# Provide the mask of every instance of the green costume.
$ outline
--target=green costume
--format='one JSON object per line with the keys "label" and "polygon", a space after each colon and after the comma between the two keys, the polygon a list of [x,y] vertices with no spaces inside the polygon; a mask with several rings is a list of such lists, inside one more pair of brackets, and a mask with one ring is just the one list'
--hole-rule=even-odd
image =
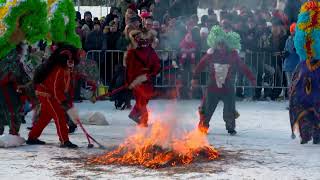
{"label": "green costume", "polygon": [[30,81],[29,77],[25,72],[23,60],[25,59],[24,54],[19,53],[15,48],[24,41],[31,43],[34,43],[42,39],[48,34],[47,11],[47,4],[41,0],[10,0],[0,2],[0,80],[0,134],[2,134],[4,129],[4,125],[9,124],[10,126],[10,134],[18,135],[23,116],[21,94],[17,92],[18,90],[18,86],[24,85]]}
{"label": "green costume", "polygon": [[30,80],[27,75],[24,71],[20,62],[19,63],[20,57],[15,50],[12,50],[7,56],[0,61],[1,72],[0,73],[0,110],[1,108],[0,115],[0,134],[3,134],[5,124],[6,125],[10,125],[10,134],[17,135],[19,131],[22,119],[24,115],[22,110],[23,104],[20,98],[21,93],[20,95],[17,91],[17,86],[28,83]]}

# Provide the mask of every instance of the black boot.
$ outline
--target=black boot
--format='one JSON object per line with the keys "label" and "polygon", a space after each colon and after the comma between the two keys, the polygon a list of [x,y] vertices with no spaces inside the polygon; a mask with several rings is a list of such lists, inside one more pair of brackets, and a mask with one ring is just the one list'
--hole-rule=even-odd
{"label": "black boot", "polygon": [[320,139],[313,139],[313,144],[320,144]]}
{"label": "black boot", "polygon": [[307,144],[309,142],[306,140],[302,139],[300,143],[301,144]]}
{"label": "black boot", "polygon": [[45,142],[38,139],[28,139],[26,142],[26,144],[31,145],[45,145],[46,143]]}
{"label": "black boot", "polygon": [[67,148],[74,149],[78,148],[78,146],[74,144],[69,141],[67,141],[60,145],[61,148]]}
{"label": "black boot", "polygon": [[228,133],[232,136],[234,136],[238,133],[234,130],[228,130]]}
{"label": "black boot", "polygon": [[73,122],[69,116],[70,115],[67,115],[67,119],[68,129],[69,127],[68,133],[70,134],[74,133],[77,128],[77,125]]}
{"label": "black boot", "polygon": [[0,127],[0,135],[3,135],[4,131],[4,127]]}
{"label": "black boot", "polygon": [[77,128],[77,125],[73,125],[69,126],[69,132],[67,133],[71,134],[75,132]]}

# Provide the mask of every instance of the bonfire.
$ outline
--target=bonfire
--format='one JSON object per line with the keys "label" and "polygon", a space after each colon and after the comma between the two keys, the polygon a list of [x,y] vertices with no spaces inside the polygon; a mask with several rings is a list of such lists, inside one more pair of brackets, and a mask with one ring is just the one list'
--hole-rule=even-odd
{"label": "bonfire", "polygon": [[181,132],[181,130],[172,125],[172,121],[168,122],[157,120],[156,119],[149,128],[137,128],[134,134],[130,136],[120,145],[115,149],[97,157],[90,158],[88,163],[98,165],[112,165],[135,166],[142,166],[153,169],[185,165],[197,162],[205,162],[212,161],[218,158],[218,153],[216,149],[210,145],[207,139],[207,135],[204,134],[197,129],[187,132]]}

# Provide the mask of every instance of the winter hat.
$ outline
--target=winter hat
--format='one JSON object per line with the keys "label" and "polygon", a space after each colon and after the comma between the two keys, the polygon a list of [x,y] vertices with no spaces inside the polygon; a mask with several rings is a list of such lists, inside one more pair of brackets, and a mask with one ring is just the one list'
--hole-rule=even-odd
{"label": "winter hat", "polygon": [[90,11],[86,11],[84,14],[84,17],[89,16],[93,17],[92,16],[92,13]]}
{"label": "winter hat", "polygon": [[143,20],[144,19],[151,16],[152,15],[148,12],[144,12],[140,14],[140,16]]}
{"label": "winter hat", "polygon": [[135,3],[131,3],[128,7],[128,9],[130,9],[137,13],[137,7]]}

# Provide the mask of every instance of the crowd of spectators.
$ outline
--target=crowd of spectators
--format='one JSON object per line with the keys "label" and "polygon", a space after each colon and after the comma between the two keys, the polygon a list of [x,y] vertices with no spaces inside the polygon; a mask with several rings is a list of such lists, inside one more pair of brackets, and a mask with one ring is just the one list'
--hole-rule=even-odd
{"label": "crowd of spectators", "polygon": [[[128,29],[143,27],[147,29],[152,29],[157,32],[158,41],[154,48],[160,50],[173,50],[177,51],[178,65],[181,68],[187,67],[189,74],[192,70],[192,66],[201,58],[201,54],[209,48],[207,45],[206,40],[212,26],[216,25],[220,25],[227,31],[235,31],[241,36],[242,46],[241,56],[257,75],[258,86],[264,86],[269,72],[269,79],[272,79],[272,86],[281,87],[289,85],[285,77],[283,71],[283,62],[288,55],[285,51],[286,41],[290,34],[289,28],[292,22],[284,12],[279,10],[270,11],[261,9],[253,10],[242,7],[235,8],[231,10],[225,10],[215,11],[209,7],[208,14],[203,16],[199,19],[197,14],[192,11],[175,13],[174,8],[164,1],[160,0],[143,0],[136,3],[129,0],[120,0],[116,7],[112,7],[109,13],[105,17],[97,18],[93,18],[91,12],[85,12],[82,19],[81,14],[77,12],[77,21],[78,23],[77,32],[81,38],[83,47],[86,51],[97,50],[127,50],[129,42],[128,35]],[[266,98],[277,99],[282,92],[282,88],[264,88],[264,97],[262,97],[262,88],[238,88],[236,94],[240,97],[252,97],[255,99]],[[243,78],[238,76],[238,81],[241,85],[245,85]],[[186,65],[186,62],[190,62],[191,66]],[[192,61],[185,61],[189,59]]]}

